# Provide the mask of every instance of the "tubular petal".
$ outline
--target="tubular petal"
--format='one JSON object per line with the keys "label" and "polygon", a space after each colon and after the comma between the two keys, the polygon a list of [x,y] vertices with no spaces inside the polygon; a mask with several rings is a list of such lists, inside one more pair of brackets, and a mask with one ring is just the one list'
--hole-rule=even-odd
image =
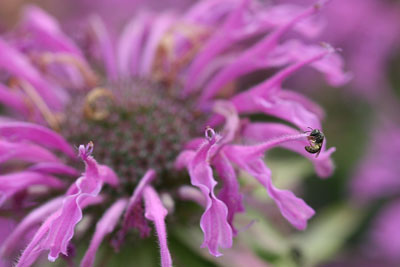
{"label": "tubular petal", "polygon": [[172,261],[170,253],[168,248],[167,241],[167,233],[165,223],[165,218],[168,212],[166,208],[163,206],[161,201],[155,190],[150,186],[146,186],[143,191],[143,196],[145,203],[145,215],[146,219],[153,221],[156,229],[160,247],[161,261],[161,267],[172,267]]}
{"label": "tubular petal", "polygon": [[111,206],[104,214],[101,219],[97,223],[95,232],[90,243],[89,247],[84,256],[81,262],[81,267],[88,267],[93,266],[94,261],[96,253],[105,235],[111,233],[114,229],[127,204],[127,199],[120,199]]}

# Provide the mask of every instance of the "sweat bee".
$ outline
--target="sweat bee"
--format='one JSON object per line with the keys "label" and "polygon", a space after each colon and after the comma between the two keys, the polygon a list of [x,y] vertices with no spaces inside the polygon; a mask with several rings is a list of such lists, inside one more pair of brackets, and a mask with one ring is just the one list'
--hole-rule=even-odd
{"label": "sweat bee", "polygon": [[305,146],[305,150],[310,153],[312,154],[316,154],[316,158],[319,155],[322,148],[323,143],[324,139],[324,135],[320,130],[311,128],[310,127],[311,131],[307,131],[311,133],[310,134],[307,138],[310,144],[309,146]]}

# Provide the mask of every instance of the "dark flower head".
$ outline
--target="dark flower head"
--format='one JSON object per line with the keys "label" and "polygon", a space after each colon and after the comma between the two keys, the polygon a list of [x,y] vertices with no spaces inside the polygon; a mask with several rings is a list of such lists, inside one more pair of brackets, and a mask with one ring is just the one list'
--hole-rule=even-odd
{"label": "dark flower head", "polygon": [[[136,15],[126,26],[115,41],[99,16],[90,17],[86,29],[79,29],[80,40],[74,40],[64,33],[55,19],[37,7],[28,7],[18,28],[0,38],[0,102],[4,105],[7,116],[0,120],[0,141],[2,172],[0,176],[0,209],[20,209],[27,213],[1,246],[1,256],[11,260],[21,246],[25,247],[16,266],[30,266],[44,250],[50,261],[55,261],[61,254],[68,255],[79,238],[76,234],[76,225],[86,216],[97,220],[93,237],[80,266],[92,266],[98,248],[106,235],[111,234],[114,248],[119,249],[130,229],[135,228],[146,238],[151,230],[147,222],[152,221],[158,236],[162,266],[172,266],[172,260],[167,244],[166,216],[173,211],[161,200],[158,191],[177,201],[185,199],[195,200],[205,209],[199,223],[205,237],[202,247],[206,247],[213,256],[221,256],[220,248],[230,248],[237,231],[234,225],[235,214],[244,211],[243,197],[237,178],[239,169],[247,172],[263,186],[282,214],[296,229],[304,230],[315,211],[290,191],[276,188],[271,179],[271,172],[263,159],[265,152],[278,146],[297,152],[312,161],[319,177],[327,177],[334,171],[331,158],[334,148],[326,149],[324,144],[318,159],[304,150],[308,143],[306,128],[321,129],[322,110],[318,105],[297,92],[282,88],[282,84],[291,74],[308,65],[323,73],[331,84],[340,85],[348,80],[348,74],[343,72],[341,59],[329,45],[306,45],[300,39],[284,40],[286,33],[293,30],[305,35],[314,34],[320,27],[311,17],[325,5],[323,1],[309,7],[263,5],[248,0],[199,1],[184,14],[143,12]],[[247,75],[270,68],[279,69],[275,74],[250,86]],[[288,123],[255,122],[250,115],[260,113],[276,117]],[[31,229],[37,229],[27,245],[22,242]],[[32,186],[47,188],[34,194]],[[190,177],[191,188],[185,174],[181,169],[186,169]],[[86,165],[80,177],[81,168],[80,160]],[[98,208],[85,210],[90,205]]]}

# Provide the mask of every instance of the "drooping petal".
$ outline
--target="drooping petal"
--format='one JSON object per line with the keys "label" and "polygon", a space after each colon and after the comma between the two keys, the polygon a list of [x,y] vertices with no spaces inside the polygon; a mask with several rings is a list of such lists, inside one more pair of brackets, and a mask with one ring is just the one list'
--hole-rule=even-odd
{"label": "drooping petal", "polygon": [[64,187],[64,183],[52,176],[35,172],[24,171],[20,172],[12,173],[0,175],[0,206],[9,198],[18,192],[24,190],[33,185],[43,185],[50,188],[55,188],[59,189]]}
{"label": "drooping petal", "polygon": [[165,218],[168,213],[167,209],[163,206],[161,201],[158,195],[154,189],[150,186],[146,186],[143,191],[143,196],[145,203],[145,215],[146,219],[153,221],[156,229],[160,247],[161,261],[161,267],[172,267],[172,261],[170,253],[168,248],[167,241],[167,233],[165,223]]}
{"label": "drooping petal", "polygon": [[[294,140],[291,142],[283,142],[276,145],[278,145],[298,153],[307,158],[313,163],[316,171],[319,176],[323,178],[329,177],[332,173],[334,169],[334,166],[331,158],[330,157],[331,153],[333,153],[332,149],[328,150],[325,149],[326,145],[326,139],[319,155],[317,158],[312,154],[308,153],[304,148],[305,146],[309,145],[308,141],[304,138],[302,139]],[[293,135],[299,134],[299,131],[295,129],[285,125],[278,123],[249,123],[243,130],[242,134],[245,139],[249,142],[258,143],[268,140],[270,140],[278,136]]]}
{"label": "drooping petal", "polygon": [[214,193],[214,189],[217,183],[213,177],[212,170],[209,164],[210,158],[210,153],[217,147],[216,142],[221,138],[214,133],[211,129],[207,129],[206,134],[208,139],[197,151],[193,159],[189,164],[188,168],[192,184],[200,189],[207,201],[207,205],[200,222],[200,226],[204,234],[204,239],[202,247],[208,247],[210,254],[217,256],[223,255],[219,251],[219,247],[228,248],[232,246],[232,230],[227,220],[228,214],[228,209],[224,202],[217,198]]}
{"label": "drooping petal", "polygon": [[125,208],[127,203],[127,199],[120,199],[113,204],[104,214],[101,219],[97,223],[95,232],[90,243],[89,247],[84,256],[81,262],[81,267],[88,267],[93,266],[96,253],[101,243],[105,236],[113,231],[115,227],[118,222],[121,215]]}
{"label": "drooping petal", "polygon": [[75,158],[75,153],[72,147],[68,144],[64,138],[55,132],[45,127],[35,124],[23,122],[0,122],[0,136],[8,139],[11,141],[18,141],[27,140],[50,148],[57,149],[65,153],[69,156]]}
{"label": "drooping petal", "polygon": [[301,199],[297,197],[290,191],[277,189],[272,183],[271,178],[271,172],[267,167],[261,158],[249,156],[244,150],[237,147],[234,149],[230,149],[230,147],[226,147],[226,153],[227,157],[241,168],[257,179],[266,189],[270,197],[274,200],[284,217],[295,227],[300,230],[304,230],[307,225],[307,221],[315,214],[314,210],[310,207]]}
{"label": "drooping petal", "polygon": [[207,204],[207,202],[202,193],[202,192],[194,187],[190,186],[182,185],[178,190],[179,197],[184,200],[190,200],[195,202],[201,206],[205,208],[206,208]]}
{"label": "drooping petal", "polygon": [[223,185],[217,197],[222,200],[226,205],[228,209],[228,221],[231,226],[233,232],[236,236],[237,232],[233,224],[234,217],[236,213],[244,211],[244,207],[242,202],[243,196],[239,191],[239,183],[237,179],[235,171],[233,167],[226,157],[223,153],[219,153],[213,160],[213,166],[215,166],[216,171],[223,182]]}
{"label": "drooping petal", "polygon": [[175,169],[180,170],[186,167],[193,158],[195,156],[195,152],[190,150],[185,150],[180,153],[175,161],[174,165]]}
{"label": "drooping petal", "polygon": [[27,215],[24,218],[11,233],[4,242],[1,247],[0,254],[2,257],[11,255],[17,248],[20,242],[24,237],[27,232],[35,226],[40,224],[45,218],[59,208],[62,204],[63,197],[58,197],[53,199],[33,210]]}

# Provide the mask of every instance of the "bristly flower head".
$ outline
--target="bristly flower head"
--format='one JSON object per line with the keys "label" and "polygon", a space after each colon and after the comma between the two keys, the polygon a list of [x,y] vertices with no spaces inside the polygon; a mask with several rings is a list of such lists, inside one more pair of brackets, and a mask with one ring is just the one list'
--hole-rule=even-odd
{"label": "bristly flower head", "polygon": [[[273,183],[272,175],[263,158],[266,151],[278,146],[297,152],[312,161],[319,177],[327,177],[334,171],[331,158],[334,148],[326,149],[324,141],[319,157],[314,157],[303,148],[308,144],[306,128],[321,129],[322,108],[297,92],[283,88],[282,84],[291,74],[308,65],[323,73],[331,84],[340,85],[348,80],[348,74],[342,71],[342,62],[329,45],[307,45],[296,39],[285,39],[286,33],[293,30],[305,35],[314,35],[321,28],[312,18],[323,6],[324,1],[308,7],[263,5],[249,0],[208,0],[199,2],[183,14],[142,12],[135,16],[125,27],[115,42],[100,17],[90,17],[86,29],[80,29],[81,38],[74,40],[64,33],[55,19],[35,6],[27,7],[16,30],[0,38],[0,102],[4,105],[6,114],[0,121],[0,163],[3,167],[0,177],[0,209],[27,213],[1,245],[1,257],[8,260],[18,259],[17,266],[30,266],[45,250],[50,261],[54,261],[61,255],[72,257],[73,247],[90,227],[82,225],[77,235],[77,224],[84,218],[98,219],[89,247],[80,266],[93,266],[96,252],[106,235],[112,235],[112,245],[117,251],[132,228],[136,228],[144,239],[151,231],[148,221],[153,222],[159,241],[162,266],[173,266],[167,243],[166,216],[173,210],[163,202],[158,192],[176,200],[193,199],[205,208],[199,224],[205,236],[203,244],[213,256],[221,256],[220,248],[230,248],[237,233],[234,220],[236,214],[244,211],[243,195],[237,177],[240,170],[247,172],[259,182],[274,201],[282,214],[296,229],[304,230],[315,211],[290,191],[277,188]],[[280,69],[273,75],[249,87],[248,74],[270,68]],[[276,117],[289,124],[252,121],[248,115],[261,113]],[[189,189],[186,174],[180,169],[186,169],[193,187]],[[86,168],[79,177],[82,160]],[[18,258],[17,251],[22,248],[23,252]],[[72,148],[79,144],[78,153]],[[27,235],[35,229],[33,237]]]}

